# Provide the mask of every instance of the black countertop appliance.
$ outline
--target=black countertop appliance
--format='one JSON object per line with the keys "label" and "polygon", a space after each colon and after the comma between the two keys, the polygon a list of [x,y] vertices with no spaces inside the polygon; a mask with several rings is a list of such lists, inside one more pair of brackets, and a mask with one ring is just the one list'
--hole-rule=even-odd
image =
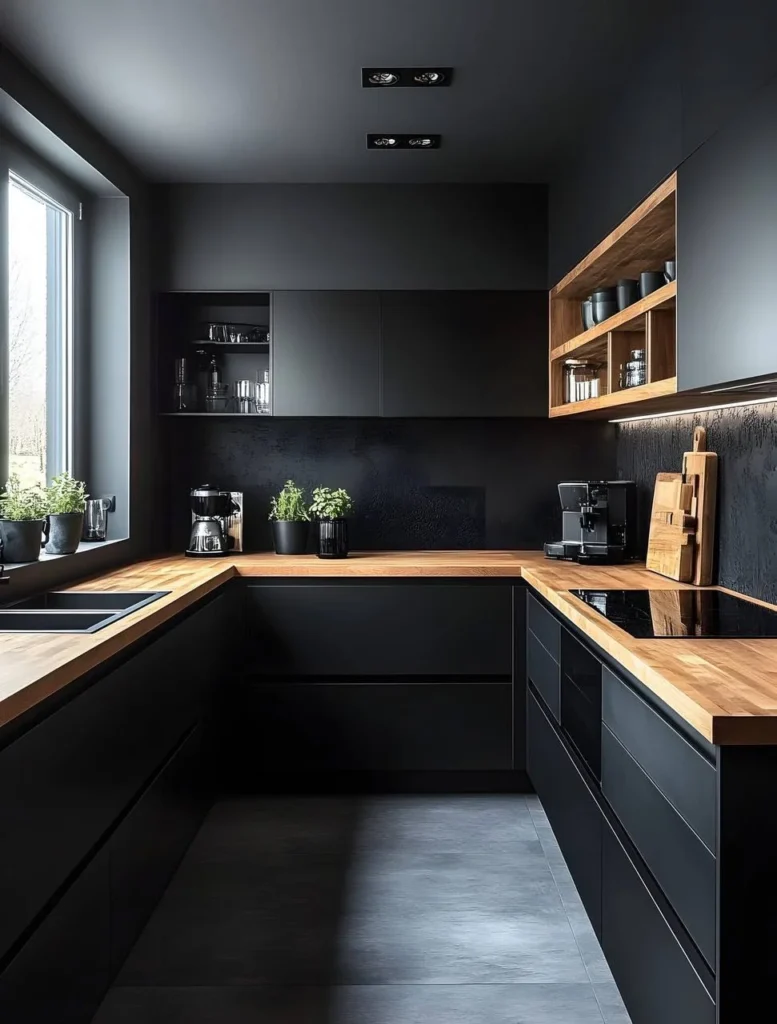
{"label": "black countertop appliance", "polygon": [[636,557],[636,487],[634,481],[573,481],[559,483],[558,489],[562,510],[562,540],[544,544],[545,555],[550,558],[571,560],[586,564],[617,564]]}

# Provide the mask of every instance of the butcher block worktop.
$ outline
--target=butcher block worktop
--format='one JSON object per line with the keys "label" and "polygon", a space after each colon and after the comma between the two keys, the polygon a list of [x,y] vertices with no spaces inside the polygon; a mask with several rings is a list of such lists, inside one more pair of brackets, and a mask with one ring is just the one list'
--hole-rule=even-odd
{"label": "butcher block worktop", "polygon": [[[704,737],[718,744],[777,744],[777,640],[637,639],[614,626],[567,591],[576,588],[607,589],[675,589],[684,586],[639,567],[587,567],[547,560],[540,551],[358,552],[343,560],[321,560],[313,556],[285,557],[264,553],[209,560],[171,556],[139,563],[78,584],[73,590],[163,590],[169,594],[94,634],[0,633],[0,725],[6,724],[79,677],[100,665],[235,576],[247,577],[352,578],[522,578],[562,615],[678,713]],[[2,595],[12,601],[12,585]]]}

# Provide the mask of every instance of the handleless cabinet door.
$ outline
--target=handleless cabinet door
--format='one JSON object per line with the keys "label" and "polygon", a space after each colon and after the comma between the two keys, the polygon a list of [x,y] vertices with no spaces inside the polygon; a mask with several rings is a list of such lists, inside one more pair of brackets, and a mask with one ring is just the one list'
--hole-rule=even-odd
{"label": "handleless cabinet door", "polygon": [[536,292],[437,291],[433,292],[381,292],[383,414],[388,417],[463,417],[547,416],[547,293]]}
{"label": "handleless cabinet door", "polygon": [[380,412],[380,318],[378,293],[366,291],[275,291],[273,295],[272,331],[272,367],[273,413],[277,416],[377,416]]}
{"label": "handleless cabinet door", "polygon": [[678,390],[694,389],[777,372],[777,350],[774,327],[777,316],[777,176],[777,79],[757,95],[738,116],[699,149],[680,168],[678,178]]}

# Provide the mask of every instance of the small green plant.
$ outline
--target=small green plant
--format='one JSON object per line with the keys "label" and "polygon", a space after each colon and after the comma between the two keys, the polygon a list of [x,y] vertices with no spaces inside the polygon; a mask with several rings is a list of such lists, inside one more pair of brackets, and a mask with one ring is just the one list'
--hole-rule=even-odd
{"label": "small green plant", "polygon": [[271,498],[271,508],[268,519],[276,521],[293,522],[309,521],[310,516],[304,498],[304,491],[291,480],[287,480],[283,488],[279,494]]}
{"label": "small green plant", "polygon": [[48,513],[54,515],[84,513],[87,496],[84,482],[75,480],[67,471],[54,477],[51,483],[46,489],[45,493]]}
{"label": "small green plant", "polygon": [[310,507],[310,513],[318,519],[336,519],[343,518],[353,510],[353,503],[347,492],[342,488],[334,491],[326,487],[314,488],[313,495],[314,499]]}
{"label": "small green plant", "polygon": [[0,498],[0,518],[13,521],[27,521],[44,520],[49,511],[45,492],[38,486],[26,487],[22,486],[18,476],[14,474],[6,483],[4,492]]}

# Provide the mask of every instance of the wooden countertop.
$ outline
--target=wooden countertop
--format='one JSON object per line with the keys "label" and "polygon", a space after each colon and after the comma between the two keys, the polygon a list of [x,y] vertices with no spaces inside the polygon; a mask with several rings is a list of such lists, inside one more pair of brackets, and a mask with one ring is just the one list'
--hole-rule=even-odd
{"label": "wooden countertop", "polygon": [[[233,577],[426,577],[523,578],[566,618],[668,704],[702,735],[717,744],[777,744],[777,640],[707,640],[689,639],[635,640],[567,592],[574,588],[671,590],[685,587],[639,567],[586,567],[548,560],[538,551],[426,551],[354,553],[346,560],[321,560],[315,557],[283,557],[265,553],[210,560],[171,556],[139,563],[81,583],[70,589],[93,590],[165,590],[169,594],[95,634],[0,634],[0,727],[116,654]],[[11,587],[2,597],[12,600]]]}

